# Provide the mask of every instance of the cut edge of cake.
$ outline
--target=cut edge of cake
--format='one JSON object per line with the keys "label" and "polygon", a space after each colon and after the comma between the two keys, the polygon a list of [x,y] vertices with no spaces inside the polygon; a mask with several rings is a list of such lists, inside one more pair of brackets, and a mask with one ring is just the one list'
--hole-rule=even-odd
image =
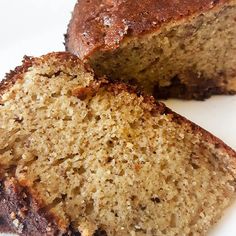
{"label": "cut edge of cake", "polygon": [[[138,85],[148,93],[162,99],[172,98],[204,100],[214,95],[232,95],[236,93],[235,60],[230,49],[235,50],[234,45],[235,38],[234,29],[234,14],[236,7],[236,0],[230,0],[214,1],[207,0],[190,3],[175,3],[177,9],[166,3],[160,3],[161,12],[153,2],[144,1],[138,9],[124,2],[114,8],[108,4],[101,7],[97,2],[92,5],[84,1],[77,2],[65,38],[66,50],[79,56],[82,60],[90,65],[98,76],[106,75],[110,79],[120,79],[126,82]],[[133,16],[130,12],[137,11],[141,16],[140,9],[144,8],[151,16],[145,14],[143,22],[139,16]],[[85,9],[85,15],[78,14],[81,8]],[[156,10],[156,22],[154,11],[150,9],[149,4]],[[113,15],[108,15],[111,10]],[[107,20],[111,25],[106,25]],[[222,33],[224,28],[226,33]]]}
{"label": "cut edge of cake", "polygon": [[[0,217],[0,230],[2,231],[16,233],[24,235],[30,235],[33,231],[35,236],[44,234],[49,235],[61,235],[67,233],[74,233],[80,235],[78,232],[74,231],[72,227],[59,219],[51,213],[47,212],[47,208],[38,196],[28,188],[20,185],[14,176],[7,177],[6,173],[1,173],[0,169],[0,211],[5,213]],[[92,81],[92,73],[91,75],[91,81],[86,81],[84,87],[80,87],[76,89],[74,94],[78,99],[83,100],[96,95],[101,88],[112,93],[116,96],[121,92],[126,91],[131,94],[137,94],[137,96],[143,98],[143,103],[150,107],[151,107],[151,112],[161,114],[172,115],[172,121],[188,127],[189,131],[199,135],[217,150],[224,154],[224,160],[220,161],[229,172],[236,178],[236,155],[235,151],[222,142],[222,141],[190,121],[167,108],[164,104],[156,102],[154,98],[149,96],[143,95],[131,86],[117,82],[110,82],[105,79],[96,80]],[[48,61],[53,60],[49,64],[55,68],[54,73],[56,74],[63,70],[65,73],[67,71],[66,67],[70,66],[84,70],[83,66],[78,58],[68,53],[52,53],[39,58],[32,58],[26,57],[21,67],[17,67],[16,70],[7,75],[6,80],[2,81],[0,85],[0,93],[2,97],[15,83],[20,83],[25,73],[35,65],[45,64],[47,66]],[[97,229],[94,235],[105,235],[104,229]],[[91,73],[91,69],[85,69],[89,73]]]}

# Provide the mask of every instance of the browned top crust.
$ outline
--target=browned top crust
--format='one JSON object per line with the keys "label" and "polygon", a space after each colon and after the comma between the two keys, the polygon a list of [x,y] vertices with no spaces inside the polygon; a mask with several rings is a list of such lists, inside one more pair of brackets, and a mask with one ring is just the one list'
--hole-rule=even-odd
{"label": "browned top crust", "polygon": [[231,0],[150,0],[79,0],[75,7],[71,21],[68,28],[68,32],[66,36],[66,46],[68,50],[77,55],[82,59],[83,59],[95,50],[99,48],[103,50],[115,49],[124,38],[128,35],[133,36],[152,31],[158,30],[162,24],[177,21],[197,13],[203,12],[230,1]]}
{"label": "browned top crust", "polygon": [[[0,232],[7,232],[16,233],[20,235],[51,235],[75,235],[79,236],[80,232],[75,232],[72,227],[68,226],[67,228],[61,227],[56,216],[48,213],[47,209],[44,205],[30,190],[20,185],[14,177],[4,178],[4,173],[1,172],[1,165],[0,168]],[[117,82],[112,82],[108,81],[104,78],[93,82],[88,86],[84,88],[75,88],[73,95],[83,100],[89,96],[95,96],[99,91],[104,90],[114,94],[114,96],[123,91],[143,97],[143,103],[147,105],[148,111],[154,116],[157,114],[167,114],[172,116],[172,121],[186,127],[191,132],[201,135],[203,140],[211,144],[217,149],[221,149],[223,154],[228,154],[234,167],[236,164],[236,152],[225,144],[220,140],[208,132],[181,116],[172,111],[163,104],[158,102],[151,96],[143,95],[134,88],[123,83]],[[56,60],[57,70],[60,71],[63,66],[68,65],[74,66],[79,65],[83,66],[77,57],[65,52],[59,53],[51,53],[39,58],[34,58],[26,57],[22,66],[16,68],[16,70],[7,75],[6,79],[0,85],[0,96],[12,87],[17,80],[21,80],[30,67],[34,65],[39,65],[42,63],[48,63],[49,59],[55,58]],[[106,234],[101,228],[95,232],[94,236],[104,236]]]}
{"label": "browned top crust", "polygon": [[6,74],[5,78],[1,81],[0,82],[0,104],[1,102],[1,97],[4,93],[6,91],[14,85],[16,81],[21,80],[24,74],[24,73],[28,71],[30,67],[31,67],[45,63],[48,63],[49,59],[55,58],[58,66],[58,72],[60,71],[65,64],[73,66],[76,65],[80,65],[86,71],[93,73],[91,69],[90,69],[88,65],[84,65],[78,57],[68,52],[53,52],[45,55],[41,57],[36,57],[24,56],[23,60],[22,61],[22,65],[15,68],[15,70],[11,70],[10,72]]}

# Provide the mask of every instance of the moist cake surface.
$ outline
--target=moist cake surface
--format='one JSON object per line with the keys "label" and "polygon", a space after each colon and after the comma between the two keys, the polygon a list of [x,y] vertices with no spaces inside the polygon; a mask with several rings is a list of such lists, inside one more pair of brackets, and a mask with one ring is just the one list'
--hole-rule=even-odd
{"label": "moist cake surface", "polygon": [[0,227],[2,231],[7,229],[22,235],[59,235],[71,233],[77,235],[138,235],[206,235],[209,229],[222,215],[223,211],[235,197],[236,156],[235,152],[218,139],[196,125],[171,111],[162,104],[155,101],[152,97],[139,94],[132,88],[124,84],[109,82],[105,79],[94,80],[93,73],[84,67],[76,57],[66,53],[53,53],[39,58],[26,58],[23,66],[16,68],[1,85],[0,130],[0,172],[1,176],[0,199]]}
{"label": "moist cake surface", "polygon": [[236,64],[236,26],[235,22],[236,8],[236,0],[213,1],[209,0],[197,1],[157,1],[153,0],[143,1],[106,1],[102,0],[90,1],[81,0],[76,4],[66,37],[66,49],[77,55],[87,63],[91,65],[98,75],[106,75],[112,79],[119,79],[135,83],[157,97],[163,98],[174,97],[188,99],[204,99],[214,94],[234,94],[236,90],[235,68]]}

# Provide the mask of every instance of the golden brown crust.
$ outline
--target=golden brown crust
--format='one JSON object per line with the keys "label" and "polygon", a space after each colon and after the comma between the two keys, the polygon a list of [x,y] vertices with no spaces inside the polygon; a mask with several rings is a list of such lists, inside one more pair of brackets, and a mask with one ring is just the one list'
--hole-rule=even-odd
{"label": "golden brown crust", "polygon": [[93,73],[89,66],[88,65],[84,65],[79,58],[72,54],[68,52],[53,52],[45,55],[41,57],[34,57],[24,56],[22,63],[22,65],[15,68],[15,70],[8,72],[5,77],[0,83],[0,99],[4,92],[6,91],[15,84],[15,82],[21,79],[22,79],[23,74],[27,72],[30,67],[39,65],[45,63],[47,63],[49,59],[53,58],[52,57],[56,59],[58,65],[58,69],[60,72],[60,64],[64,65],[66,61],[66,63],[72,65],[70,66],[80,65],[86,70],[91,73]]}
{"label": "golden brown crust", "polygon": [[22,62],[24,63],[22,65],[15,68],[15,70],[11,71],[7,74],[6,73],[5,79],[3,79],[0,83],[0,98],[4,93],[4,92],[14,85],[16,81],[22,79],[22,75],[31,67],[34,61],[34,58],[26,56],[25,55]]}
{"label": "golden brown crust", "polygon": [[34,58],[33,59],[33,65],[39,65],[45,63],[46,63],[53,58],[56,59],[56,64],[57,64],[59,68],[60,66],[65,64],[73,66],[77,66],[79,65],[86,70],[92,73],[92,71],[88,65],[84,65],[80,59],[76,56],[68,52],[53,52],[49,53],[40,57]]}
{"label": "golden brown crust", "polygon": [[196,14],[207,11],[226,2],[230,2],[230,0],[181,0],[183,1],[172,0],[168,1],[164,0],[142,0],[144,1],[134,0],[130,1],[124,0],[95,0],[91,1],[81,0],[75,6],[73,14],[66,37],[66,48],[73,53],[84,59],[90,54],[97,49],[104,50],[111,50],[117,48],[121,41],[128,36],[134,36],[158,30],[162,25],[171,22],[175,22],[193,15]]}

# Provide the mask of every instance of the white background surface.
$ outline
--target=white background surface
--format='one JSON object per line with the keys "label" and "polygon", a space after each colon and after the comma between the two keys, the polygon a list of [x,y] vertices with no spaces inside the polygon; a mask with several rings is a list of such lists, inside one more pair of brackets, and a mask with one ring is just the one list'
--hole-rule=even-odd
{"label": "white background surface", "polygon": [[[0,0],[0,79],[4,77],[5,73],[19,65],[24,55],[37,56],[53,51],[63,51],[64,47],[63,43],[64,39],[63,35],[66,31],[67,25],[71,16],[71,12],[76,0],[42,0],[38,1],[34,0]],[[236,96],[217,96],[203,102],[170,100],[166,102],[169,107],[193,121],[204,128],[208,130],[220,138],[233,148],[236,149]],[[231,208],[227,210],[225,216],[210,234],[212,236],[236,236],[236,203]]]}

